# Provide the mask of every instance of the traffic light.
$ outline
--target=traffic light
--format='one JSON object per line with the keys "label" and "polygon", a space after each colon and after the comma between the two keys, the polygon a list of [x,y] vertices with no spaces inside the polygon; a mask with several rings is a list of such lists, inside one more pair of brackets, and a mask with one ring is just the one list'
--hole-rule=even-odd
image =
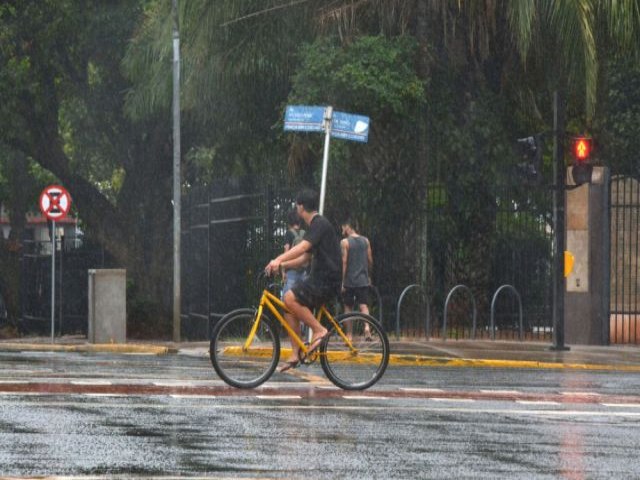
{"label": "traffic light", "polygon": [[593,140],[589,137],[581,136],[572,138],[572,144],[571,148],[574,159],[572,171],[572,176],[575,184],[580,185],[591,182],[593,167],[590,162],[593,144]]}
{"label": "traffic light", "polygon": [[531,136],[517,139],[521,156],[524,161],[516,165],[520,173],[527,180],[535,182],[541,179],[542,175],[542,160],[543,146],[541,133]]}

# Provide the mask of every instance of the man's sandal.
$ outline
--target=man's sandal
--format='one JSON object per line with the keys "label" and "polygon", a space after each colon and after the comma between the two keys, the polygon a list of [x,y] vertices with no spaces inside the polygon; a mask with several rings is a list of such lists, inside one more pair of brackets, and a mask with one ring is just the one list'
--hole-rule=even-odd
{"label": "man's sandal", "polygon": [[278,369],[278,372],[281,373],[285,372],[289,370],[294,369],[300,366],[300,361],[298,360],[293,360],[295,361],[291,361],[283,362],[282,366]]}
{"label": "man's sandal", "polygon": [[311,355],[316,352],[316,351],[321,345],[325,339],[329,337],[329,333],[328,330],[325,334],[317,338],[312,340],[309,345],[309,348],[305,356],[305,358],[309,357]]}

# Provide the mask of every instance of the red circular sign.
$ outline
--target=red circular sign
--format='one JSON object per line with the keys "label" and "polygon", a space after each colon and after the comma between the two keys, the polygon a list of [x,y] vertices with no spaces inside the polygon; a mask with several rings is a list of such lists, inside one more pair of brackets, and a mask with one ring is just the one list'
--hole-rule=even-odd
{"label": "red circular sign", "polygon": [[39,205],[42,212],[49,220],[55,221],[65,218],[69,211],[71,206],[71,197],[66,189],[57,185],[51,185],[44,189],[40,196]]}

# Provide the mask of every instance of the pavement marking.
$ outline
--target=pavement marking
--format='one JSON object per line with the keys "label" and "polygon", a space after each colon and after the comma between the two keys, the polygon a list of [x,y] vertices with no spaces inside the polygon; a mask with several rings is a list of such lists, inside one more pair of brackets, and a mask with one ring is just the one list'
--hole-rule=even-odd
{"label": "pavement marking", "polygon": [[[640,411],[609,411],[548,409],[542,410],[530,410],[514,408],[510,409],[500,408],[473,408],[460,406],[430,405],[426,403],[422,405],[402,406],[395,407],[395,411],[406,412],[459,413],[474,414],[479,413],[493,415],[514,415],[564,417],[591,417],[640,418]],[[305,411],[345,411],[362,412],[362,405],[319,405],[297,404],[270,404],[266,405],[226,404],[218,402],[194,402],[188,406],[195,409],[209,410],[242,411],[277,410],[290,411],[294,410]],[[174,403],[160,404],[153,404],[146,401],[136,403],[105,402],[100,404],[100,408],[120,409],[129,411],[136,408],[147,409],[170,410],[176,408]],[[86,407],[86,402],[59,402],[38,400],[35,406],[40,407],[74,407],[81,406]],[[365,411],[369,412],[374,411],[388,412],[389,406],[369,405]],[[24,401],[16,399],[12,402],[4,402],[3,407],[14,406],[21,408],[25,405]]]}
{"label": "pavement marking", "polygon": [[483,389],[479,390],[481,393],[490,394],[494,394],[517,395],[522,394],[522,392],[517,390],[498,390]]}
{"label": "pavement marking", "polygon": [[560,392],[561,395],[570,396],[600,396],[600,394],[599,393],[591,392],[579,392],[564,391]]}
{"label": "pavement marking", "polygon": [[31,396],[46,395],[38,392],[19,392],[15,391],[17,392],[0,392],[1,397],[2,396]]}
{"label": "pavement marking", "polygon": [[297,400],[302,398],[301,396],[295,395],[257,395],[253,398],[256,398],[264,400]]}
{"label": "pavement marking", "polygon": [[88,397],[126,397],[130,396],[128,394],[108,393],[82,393],[84,394],[80,394],[80,395]]}
{"label": "pavement marking", "polygon": [[198,394],[194,395],[176,394],[171,394],[170,397],[178,399],[207,399],[207,400],[216,398],[216,396],[214,395],[210,395]]}
{"label": "pavement marking", "polygon": [[391,397],[381,396],[361,396],[347,395],[343,395],[342,397],[343,399],[352,400],[389,400],[390,398]]}
{"label": "pavement marking", "polygon": [[600,404],[607,407],[620,408],[640,408],[640,404],[621,403],[619,404],[606,403],[602,403]]}
{"label": "pavement marking", "polygon": [[151,382],[152,385],[163,387],[193,387],[196,386],[192,383],[188,381],[168,381],[162,382]]}
{"label": "pavement marking", "polygon": [[70,381],[71,384],[78,385],[112,385],[111,381],[104,380],[100,380],[96,379],[97,380],[74,380]]}
{"label": "pavement marking", "polygon": [[476,401],[474,399],[462,398],[444,398],[430,397],[432,398],[428,398],[428,400],[438,402],[454,402],[471,403]]}
{"label": "pavement marking", "polygon": [[551,401],[540,401],[520,400],[516,400],[516,404],[517,403],[524,405],[554,405],[556,406],[561,404],[559,402]]}
{"label": "pavement marking", "polygon": [[25,380],[0,380],[0,384],[26,384],[30,383],[29,381]]}
{"label": "pavement marking", "polygon": [[432,393],[444,393],[444,389],[434,388],[414,388],[402,387],[401,386],[400,391],[411,392]]}

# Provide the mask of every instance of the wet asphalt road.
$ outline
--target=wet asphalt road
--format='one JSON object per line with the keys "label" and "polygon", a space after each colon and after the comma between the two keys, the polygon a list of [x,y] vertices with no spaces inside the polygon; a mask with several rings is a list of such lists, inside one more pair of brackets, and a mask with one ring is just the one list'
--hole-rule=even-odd
{"label": "wet asphalt road", "polygon": [[640,478],[637,447],[640,443],[640,375],[631,373],[576,371],[390,367],[380,383],[365,393],[339,391],[326,382],[319,368],[309,367],[290,375],[278,374],[261,389],[245,391],[224,388],[203,356],[144,356],[62,353],[0,353],[0,475],[18,477],[55,475],[116,477],[301,478]]}

